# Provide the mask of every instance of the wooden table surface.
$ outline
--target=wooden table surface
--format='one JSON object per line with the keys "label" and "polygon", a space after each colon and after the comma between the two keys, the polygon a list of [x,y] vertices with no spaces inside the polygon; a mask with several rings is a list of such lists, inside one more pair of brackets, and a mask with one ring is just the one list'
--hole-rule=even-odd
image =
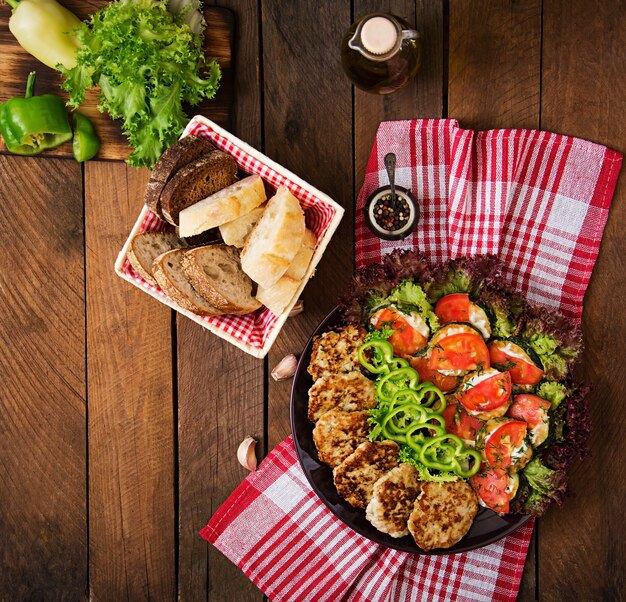
{"label": "wooden table surface", "polygon": [[[289,382],[273,382],[268,372],[286,353],[299,352],[316,324],[331,307],[353,270],[353,206],[379,120],[451,116],[467,128],[536,127],[585,138],[626,151],[626,5],[621,1],[551,0],[348,1],[222,0],[236,18],[232,132],[342,203],[347,213],[304,296],[305,312],[289,321],[266,360],[253,359],[116,277],[112,265],[139,211],[148,174],[119,162],[97,160],[81,166],[69,159],[0,156],[0,382],[0,600],[228,600],[262,600],[262,594],[233,565],[198,537],[198,531],[246,474],[234,457],[239,443],[249,432],[257,437],[263,454],[289,434]],[[574,498],[540,519],[528,554],[519,600],[617,600],[624,594],[624,422],[626,340],[624,234],[626,227],[626,188],[622,173],[585,304],[583,324],[586,348],[578,374],[594,383],[592,455],[570,475]],[[395,95],[379,97],[355,91],[342,73],[338,48],[341,36],[354,17],[385,8],[415,23],[424,40],[424,65],[416,80]]]}

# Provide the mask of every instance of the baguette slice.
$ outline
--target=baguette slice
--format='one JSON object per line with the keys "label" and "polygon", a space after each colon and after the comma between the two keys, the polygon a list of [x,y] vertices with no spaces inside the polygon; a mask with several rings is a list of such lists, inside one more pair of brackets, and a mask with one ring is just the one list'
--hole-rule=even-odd
{"label": "baguette slice", "polygon": [[304,214],[296,197],[291,194],[288,189],[279,186],[275,195],[268,202],[265,212],[249,236],[241,253],[241,264],[244,272],[263,288],[269,288],[273,285],[283,276],[302,245],[305,231],[305,219]]}
{"label": "baguette slice", "polygon": [[248,213],[263,203],[266,199],[265,187],[259,175],[252,175],[233,184],[182,210],[179,215],[179,222],[180,236],[185,237],[193,236],[236,219]]}
{"label": "baguette slice", "polygon": [[176,249],[166,252],[156,258],[152,268],[153,275],[161,289],[178,305],[187,310],[200,315],[221,315],[225,313],[208,302],[201,294],[196,291],[188,280],[182,267],[182,262],[184,255],[184,249]]}
{"label": "baguette slice", "polygon": [[257,310],[262,304],[252,296],[253,284],[249,277],[242,271],[239,259],[239,252],[236,248],[225,245],[213,245],[191,249],[184,253],[182,264],[185,274],[195,289],[212,304],[225,313],[234,314],[245,314]]}
{"label": "baguette slice", "polygon": [[266,205],[265,203],[237,219],[220,225],[219,230],[225,244],[239,248],[243,247],[247,238],[254,227],[257,224],[264,212]]}
{"label": "baguette slice", "polygon": [[235,182],[237,177],[237,166],[235,160],[229,155],[219,150],[215,150],[186,165],[177,171],[164,187],[160,198],[163,215],[168,222],[174,225],[178,225],[178,218],[180,211]]}
{"label": "baguette slice", "polygon": [[294,296],[301,282],[302,281],[287,276],[283,276],[271,287],[266,289],[261,287],[258,288],[256,298],[260,302],[271,310],[277,316],[283,313],[285,309]]}
{"label": "baguette slice", "polygon": [[135,270],[148,282],[153,285],[157,286],[157,282],[152,275],[152,266],[156,257],[169,250],[186,246],[185,242],[179,239],[175,232],[145,232],[137,234],[131,241],[127,254],[128,259]]}
{"label": "baguette slice", "polygon": [[285,273],[272,287],[268,288],[259,287],[257,293],[256,298],[276,315],[280,315],[285,309],[294,296],[306,272],[312,258],[317,240],[315,234],[310,230],[306,228],[303,240],[303,244]]}
{"label": "baguette slice", "polygon": [[160,198],[162,191],[166,184],[179,169],[204,155],[216,150],[208,140],[191,135],[183,138],[175,143],[164,152],[153,168],[150,179],[146,188],[144,199],[145,204],[162,219],[164,218],[161,208]]}

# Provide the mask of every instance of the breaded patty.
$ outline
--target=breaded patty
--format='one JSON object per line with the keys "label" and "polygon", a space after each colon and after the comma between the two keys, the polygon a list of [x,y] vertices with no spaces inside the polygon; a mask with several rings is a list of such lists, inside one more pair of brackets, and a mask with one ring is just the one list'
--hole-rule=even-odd
{"label": "breaded patty", "polygon": [[308,371],[315,380],[332,373],[345,373],[359,370],[358,349],[364,342],[365,331],[351,325],[339,332],[327,332],[316,338],[313,342],[311,360],[308,367]]}
{"label": "breaded patty", "polygon": [[402,537],[409,534],[407,523],[414,506],[415,501],[420,492],[420,484],[418,472],[415,467],[409,464],[402,463],[392,469],[377,480],[373,487],[373,496],[366,509],[366,518],[375,528],[395,538]]}
{"label": "breaded patty", "polygon": [[467,532],[471,526],[478,509],[477,497],[470,485],[463,480],[441,483],[435,482],[423,482],[420,494],[409,517],[408,528],[418,546],[426,551],[437,548],[449,548],[459,541]]}
{"label": "breaded patty", "polygon": [[333,468],[341,463],[346,458],[352,454],[359,444],[367,440],[369,429],[367,412],[346,412],[339,410],[332,410],[322,415],[313,430],[313,439],[317,449],[319,459]]}
{"label": "breaded patty", "polygon": [[334,483],[339,494],[351,505],[358,508],[366,508],[372,498],[374,484],[382,476],[398,464],[399,445],[392,441],[380,441],[372,442],[366,441],[358,446],[353,453],[334,469]]}
{"label": "breaded patty", "polygon": [[349,412],[364,410],[376,407],[375,384],[360,372],[354,371],[346,373],[332,374],[319,378],[309,390],[308,418],[312,421],[316,421],[326,412],[333,409],[338,409]]}

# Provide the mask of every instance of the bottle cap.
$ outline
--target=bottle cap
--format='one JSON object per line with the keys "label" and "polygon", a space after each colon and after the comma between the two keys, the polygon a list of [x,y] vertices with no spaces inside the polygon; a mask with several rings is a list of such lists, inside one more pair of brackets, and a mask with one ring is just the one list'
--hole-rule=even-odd
{"label": "bottle cap", "polygon": [[371,53],[377,55],[382,55],[392,51],[397,44],[398,40],[398,28],[394,22],[383,16],[373,16],[365,21],[362,25],[360,35],[362,43],[365,49]]}

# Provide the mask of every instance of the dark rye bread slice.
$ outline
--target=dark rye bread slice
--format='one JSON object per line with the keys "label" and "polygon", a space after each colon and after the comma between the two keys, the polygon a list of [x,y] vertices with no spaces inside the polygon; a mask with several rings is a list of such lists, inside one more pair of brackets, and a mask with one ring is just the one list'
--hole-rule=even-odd
{"label": "dark rye bread slice", "polygon": [[132,240],[127,252],[127,256],[131,264],[138,273],[148,282],[153,285],[157,286],[157,282],[152,275],[152,268],[155,258],[167,251],[177,248],[187,247],[186,242],[180,239],[175,232],[169,231],[167,232],[145,232],[137,234]]}
{"label": "dark rye bread slice", "polygon": [[190,135],[179,140],[166,150],[157,162],[153,169],[145,192],[144,203],[162,219],[164,219],[161,209],[160,196],[166,184],[179,169],[204,155],[217,149],[206,139]]}
{"label": "dark rye bread slice", "polygon": [[212,305],[197,291],[193,287],[185,275],[181,264],[184,253],[184,249],[175,249],[166,252],[156,258],[152,268],[152,272],[159,286],[175,303],[187,310],[200,315],[221,315],[225,313]]}
{"label": "dark rye bread slice", "polygon": [[261,303],[253,296],[253,284],[251,279],[245,274],[241,268],[238,249],[225,245],[213,245],[202,247],[194,248],[184,252],[182,264],[185,273],[195,289],[212,304],[226,313],[233,314],[244,314],[252,312],[261,307]]}
{"label": "dark rye bread slice", "polygon": [[180,211],[226,187],[234,183],[237,178],[237,164],[231,156],[219,150],[215,150],[188,164],[177,171],[164,187],[160,197],[162,213],[166,220],[173,225],[178,225],[178,218]]}

